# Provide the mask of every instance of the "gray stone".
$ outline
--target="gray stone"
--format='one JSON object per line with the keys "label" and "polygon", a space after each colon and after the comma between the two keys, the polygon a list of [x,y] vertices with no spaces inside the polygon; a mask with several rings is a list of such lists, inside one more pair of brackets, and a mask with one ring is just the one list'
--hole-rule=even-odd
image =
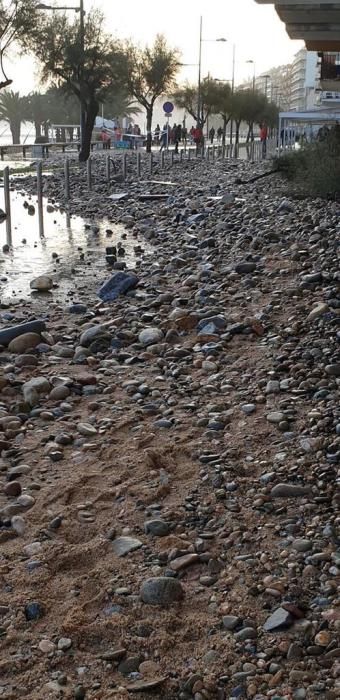
{"label": "gray stone", "polygon": [[139,540],[135,538],[127,536],[122,536],[115,539],[112,546],[114,551],[117,556],[122,557],[129,553],[138,549],[144,544]]}
{"label": "gray stone", "polygon": [[166,606],[182,600],[184,596],[184,591],[181,584],[176,578],[160,577],[158,578],[150,578],[143,582],[140,591],[140,595],[143,602],[150,605]]}
{"label": "gray stone", "polygon": [[330,376],[340,377],[340,363],[335,363],[333,364],[327,365],[325,368],[326,373]]}
{"label": "gray stone", "polygon": [[80,434],[87,437],[91,437],[96,436],[98,432],[96,428],[92,425],[88,423],[78,423],[77,425],[77,429]]}
{"label": "gray stone", "polygon": [[118,672],[124,675],[129,675],[132,673],[138,672],[139,666],[141,662],[141,657],[139,656],[136,656],[132,657],[128,657],[122,661],[120,663],[118,667]]}
{"label": "gray stone", "polygon": [[319,303],[321,304],[316,305],[309,314],[307,318],[308,321],[313,321],[319,318],[325,314],[329,311],[329,309],[328,305],[324,303]]}
{"label": "gray stone", "polygon": [[310,494],[310,488],[299,485],[284,483],[279,483],[272,488],[271,493],[272,498],[286,498],[301,497]]}
{"label": "gray stone", "polygon": [[228,630],[232,630],[236,628],[237,626],[241,621],[239,617],[231,615],[227,615],[222,618],[223,627]]}
{"label": "gray stone", "polygon": [[102,325],[98,324],[89,328],[83,332],[80,338],[80,346],[88,348],[94,340],[101,337],[106,337],[108,334],[106,327]]}
{"label": "gray stone", "polygon": [[273,412],[268,413],[266,417],[268,422],[275,424],[277,424],[284,420],[285,417],[283,413],[275,411]]}
{"label": "gray stone", "polygon": [[312,543],[310,540],[304,539],[296,539],[292,542],[292,546],[296,551],[301,552],[306,552],[311,550],[312,548]]}
{"label": "gray stone", "polygon": [[25,402],[29,404],[33,407],[39,403],[40,396],[47,395],[50,391],[51,387],[49,381],[44,377],[35,377],[30,380],[23,385],[23,393]]}
{"label": "gray stone", "polygon": [[244,641],[250,639],[255,639],[257,636],[257,632],[255,628],[251,627],[246,627],[235,633],[235,638],[240,641]]}
{"label": "gray stone", "polygon": [[246,262],[242,262],[236,265],[235,268],[235,272],[239,274],[246,274],[254,272],[256,270],[257,266],[255,262],[247,261]]}
{"label": "gray stone", "polygon": [[292,615],[288,611],[281,607],[276,609],[272,614],[267,620],[264,625],[264,630],[268,632],[287,628],[293,623],[294,619]]}
{"label": "gray stone", "polygon": [[256,411],[256,405],[254,404],[245,404],[241,406],[241,411],[247,415],[250,415]]}
{"label": "gray stone", "polygon": [[155,344],[159,342],[163,339],[163,333],[161,329],[155,328],[146,328],[139,333],[138,339],[141,344],[146,347]]}
{"label": "gray stone", "polygon": [[162,520],[158,519],[152,519],[154,520],[149,520],[144,523],[144,527],[146,534],[151,534],[157,537],[163,537],[169,534],[170,529],[169,524]]}

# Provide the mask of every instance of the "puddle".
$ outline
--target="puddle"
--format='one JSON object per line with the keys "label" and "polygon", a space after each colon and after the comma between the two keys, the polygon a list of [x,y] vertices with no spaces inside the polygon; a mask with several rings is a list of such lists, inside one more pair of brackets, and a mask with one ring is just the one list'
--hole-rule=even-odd
{"label": "puddle", "polygon": [[[134,250],[139,246],[147,253],[152,253],[152,248],[142,237],[136,238],[122,225],[113,224],[108,219],[98,222],[99,233],[85,229],[85,222],[81,217],[71,216],[58,210],[51,212],[47,211],[47,200],[44,201],[44,237],[39,237],[36,197],[11,191],[12,232],[13,248],[10,253],[3,253],[2,248],[6,242],[6,222],[0,223],[0,298],[2,302],[33,298],[29,285],[32,278],[42,274],[50,274],[59,286],[53,292],[53,300],[63,302],[75,292],[74,297],[81,298],[90,285],[98,287],[112,274],[106,262],[106,248],[121,243],[125,251],[125,255],[117,258],[130,268],[135,268],[143,254]],[[23,205],[25,201],[35,206],[35,214],[31,216]],[[0,208],[4,208],[4,192],[0,187]],[[107,230],[112,231],[112,235],[107,236]],[[52,255],[58,253],[58,261]]]}

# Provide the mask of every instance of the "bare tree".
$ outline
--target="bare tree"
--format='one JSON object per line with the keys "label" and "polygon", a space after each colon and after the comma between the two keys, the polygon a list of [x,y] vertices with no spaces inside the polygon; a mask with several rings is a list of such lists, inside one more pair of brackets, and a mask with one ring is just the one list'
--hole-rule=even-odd
{"label": "bare tree", "polygon": [[126,85],[128,91],[146,111],[147,123],[147,151],[151,152],[152,140],[152,123],[154,106],[156,101],[159,97],[168,93],[174,86],[176,76],[180,66],[179,60],[180,56],[179,52],[168,45],[164,36],[158,35],[151,47],[141,48],[130,43],[125,46],[127,65]]}
{"label": "bare tree", "polygon": [[5,66],[5,58],[11,48],[17,42],[21,43],[30,32],[36,23],[38,14],[37,3],[33,0],[0,0],[0,65],[2,76],[0,79],[0,90],[9,86],[13,81],[8,76]]}

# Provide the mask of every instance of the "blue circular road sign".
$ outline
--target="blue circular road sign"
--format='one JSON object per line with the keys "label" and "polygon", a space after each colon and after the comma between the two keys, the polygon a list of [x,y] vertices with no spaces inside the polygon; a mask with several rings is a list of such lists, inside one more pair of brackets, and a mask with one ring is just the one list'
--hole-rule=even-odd
{"label": "blue circular road sign", "polygon": [[169,114],[173,112],[174,108],[174,104],[168,101],[169,102],[165,102],[163,106],[163,109],[166,114]]}

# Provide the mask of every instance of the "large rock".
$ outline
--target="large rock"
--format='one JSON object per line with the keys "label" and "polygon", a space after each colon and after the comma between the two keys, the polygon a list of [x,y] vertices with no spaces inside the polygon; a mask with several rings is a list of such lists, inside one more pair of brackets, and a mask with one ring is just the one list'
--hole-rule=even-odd
{"label": "large rock", "polygon": [[83,347],[89,347],[94,340],[100,338],[107,337],[108,335],[107,329],[103,325],[99,324],[89,328],[83,332],[80,338],[80,345]]}
{"label": "large rock", "polygon": [[279,483],[272,488],[271,493],[272,498],[287,498],[300,497],[310,494],[310,488],[306,487],[296,484],[283,483]]}
{"label": "large rock", "polygon": [[42,275],[33,279],[30,283],[30,288],[37,291],[43,291],[41,292],[49,291],[53,286],[53,281],[51,277],[47,275]]}
{"label": "large rock", "polygon": [[138,339],[141,344],[146,347],[155,344],[159,342],[163,339],[163,332],[157,328],[153,328],[149,327],[151,328],[146,328],[139,333]]}
{"label": "large rock", "polygon": [[46,326],[44,321],[40,320],[36,320],[28,322],[0,330],[0,345],[7,346],[13,339],[28,333],[40,333],[46,330]]}
{"label": "large rock", "polygon": [[157,578],[150,578],[143,582],[140,591],[140,595],[143,602],[150,605],[166,606],[182,600],[184,596],[184,591],[181,584],[177,579],[165,577],[161,577]]}
{"label": "large rock", "polygon": [[138,539],[127,536],[122,536],[117,538],[113,542],[113,550],[117,556],[122,557],[129,553],[138,549],[142,546],[142,542]]}
{"label": "large rock", "polygon": [[8,350],[12,353],[20,354],[25,353],[29,349],[35,348],[41,341],[41,337],[36,333],[25,333],[10,341],[8,346]]}
{"label": "large rock", "polygon": [[136,287],[138,283],[138,277],[131,273],[121,272],[117,272],[105,283],[102,286],[99,290],[98,295],[103,301],[113,301],[118,298],[118,296],[125,294]]}
{"label": "large rock", "polygon": [[44,377],[37,377],[30,380],[23,385],[23,393],[26,404],[27,402],[32,408],[39,403],[39,397],[46,395],[50,392],[51,388],[49,381]]}

